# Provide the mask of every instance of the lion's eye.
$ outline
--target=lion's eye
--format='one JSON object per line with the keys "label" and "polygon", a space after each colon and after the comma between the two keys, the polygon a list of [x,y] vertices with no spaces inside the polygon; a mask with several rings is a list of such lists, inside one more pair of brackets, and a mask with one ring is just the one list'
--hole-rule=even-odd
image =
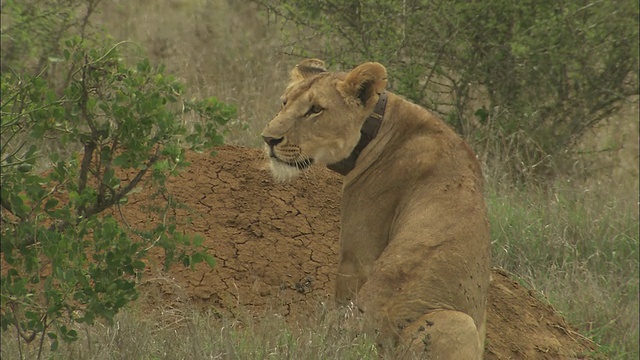
{"label": "lion's eye", "polygon": [[284,108],[286,106],[287,102],[287,100],[285,99],[281,99],[281,107]]}
{"label": "lion's eye", "polygon": [[311,115],[321,113],[323,110],[323,108],[317,105],[313,105],[305,114],[304,116],[307,117]]}

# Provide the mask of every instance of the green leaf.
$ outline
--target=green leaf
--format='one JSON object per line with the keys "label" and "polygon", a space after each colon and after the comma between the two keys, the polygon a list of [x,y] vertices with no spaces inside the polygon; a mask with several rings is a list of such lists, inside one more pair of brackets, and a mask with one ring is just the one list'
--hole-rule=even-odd
{"label": "green leaf", "polygon": [[211,268],[215,267],[216,262],[215,257],[207,253],[203,253],[203,256],[204,260]]}
{"label": "green leaf", "polygon": [[25,206],[22,198],[18,194],[12,193],[10,196],[10,202],[12,206],[12,211],[16,213],[19,217],[24,217],[26,214],[25,210]]}
{"label": "green leaf", "polygon": [[18,171],[23,172],[21,173],[26,173],[30,172],[33,168],[33,166],[27,163],[22,163],[17,167]]}
{"label": "green leaf", "polygon": [[39,320],[40,318],[40,314],[33,311],[26,311],[25,314],[24,313],[26,319],[33,320]]}
{"label": "green leaf", "polygon": [[72,203],[77,203],[80,198],[79,194],[75,191],[71,190],[68,194],[69,200]]}
{"label": "green leaf", "polygon": [[47,201],[45,205],[45,210],[47,210],[47,211],[52,209],[56,206],[57,206],[59,202],[57,199],[53,199],[53,198]]}
{"label": "green leaf", "polygon": [[108,169],[110,170],[105,171],[103,178],[103,182],[106,184],[111,186],[112,184],[113,186],[112,181],[113,180],[115,175],[115,171],[112,169]]}
{"label": "green leaf", "polygon": [[201,236],[197,234],[193,236],[193,244],[198,247],[201,247],[204,242],[204,238]]}
{"label": "green leaf", "polygon": [[113,160],[113,165],[121,167],[125,169],[130,167],[130,163],[131,163],[129,154],[122,154],[118,156]]}
{"label": "green leaf", "polygon": [[202,254],[198,252],[195,252],[191,257],[191,265],[192,267],[197,264],[202,262],[204,260]]}
{"label": "green leaf", "polygon": [[41,139],[44,135],[46,132],[46,128],[40,124],[34,126],[30,134],[31,137],[35,139]]}
{"label": "green leaf", "polygon": [[133,262],[133,268],[137,270],[144,270],[146,266],[146,264],[142,261],[138,260]]}
{"label": "green leaf", "polygon": [[54,91],[50,90],[47,90],[45,93],[45,99],[47,103],[51,103],[55,102],[57,97]]}
{"label": "green leaf", "polygon": [[163,159],[163,160],[157,162],[153,165],[153,169],[157,171],[165,171],[169,169],[170,167],[169,163],[167,159]]}

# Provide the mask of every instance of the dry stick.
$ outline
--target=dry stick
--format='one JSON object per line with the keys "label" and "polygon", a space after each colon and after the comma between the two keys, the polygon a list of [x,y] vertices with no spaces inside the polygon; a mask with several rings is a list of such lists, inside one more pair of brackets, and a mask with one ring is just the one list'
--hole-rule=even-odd
{"label": "dry stick", "polygon": [[[81,193],[86,187],[87,179],[92,157],[96,147],[96,137],[97,131],[95,125],[91,120],[87,108],[87,104],[89,95],[89,91],[87,88],[87,71],[89,62],[89,58],[85,54],[85,65],[81,66],[82,76],[81,84],[82,88],[82,94],[80,100],[79,98],[82,118],[90,128],[91,134],[91,138],[87,140],[84,146],[84,151],[83,158],[81,162],[78,192]],[[85,205],[83,203],[78,209],[78,214],[83,215],[85,211]]]}
{"label": "dry stick", "polygon": [[12,207],[10,203],[4,198],[0,197],[0,206],[12,214],[20,219],[20,222],[24,222],[25,220],[26,219],[22,217],[18,214],[14,212]]}
{"label": "dry stick", "polygon": [[41,358],[42,351],[44,340],[46,330],[48,326],[47,323],[47,314],[45,314],[43,320],[43,328],[39,346],[39,349],[37,359],[40,360]]}
{"label": "dry stick", "polygon": [[31,211],[27,216],[27,218],[32,218],[34,211],[41,205],[44,200],[48,198],[55,193],[58,189],[60,187],[67,183],[70,179],[66,179],[56,185],[44,196],[33,205]]}
{"label": "dry stick", "polygon": [[[27,95],[24,87],[22,89],[8,99],[3,101],[3,106],[7,104],[20,96],[13,104],[12,109],[8,112],[3,112],[4,116],[12,115],[16,118],[2,123],[2,128],[0,129],[0,133],[4,133],[5,129],[9,129],[15,125],[20,125],[21,131],[12,131],[10,134],[8,139],[4,139],[1,146],[2,152],[7,145],[10,144],[14,137],[25,132],[22,128],[26,126],[20,124],[21,122],[21,118],[29,115],[54,104],[61,104],[63,100],[56,101],[50,104],[43,105],[36,108],[33,108],[28,111],[24,112]],[[8,162],[10,158],[14,157],[27,143],[23,141],[18,147],[11,151],[11,154],[4,156],[4,160]],[[46,70],[45,68],[33,78],[41,78]],[[1,167],[18,165],[14,162],[0,165]]]}
{"label": "dry stick", "polygon": [[10,301],[9,306],[13,315],[13,323],[16,329],[18,336],[17,335],[19,353],[21,359],[24,359],[24,355],[22,351],[21,338],[28,344],[34,340],[36,335],[35,330],[27,336],[20,328],[17,317],[17,313],[15,309],[15,303],[11,302]]}
{"label": "dry stick", "polygon": [[16,324],[17,337],[18,343],[18,347],[20,359],[24,359],[24,357],[22,351],[22,345],[21,347],[22,342],[20,340],[20,334],[19,330]]}
{"label": "dry stick", "polygon": [[92,345],[91,338],[89,330],[87,326],[84,326],[84,329],[86,333],[87,338],[88,352],[90,354],[92,354]]}
{"label": "dry stick", "polygon": [[[89,19],[95,11],[101,0],[95,0],[91,1],[88,1],[88,5],[87,10],[83,17],[81,21],[79,33],[80,33],[81,42],[83,42],[86,37],[86,28],[89,23]],[[67,75],[64,82],[65,89],[69,84],[73,76],[78,71],[72,66],[71,66]]]}
{"label": "dry stick", "polygon": [[[144,176],[149,168],[159,159],[158,152],[157,150],[155,155],[153,155],[146,164],[146,168],[141,170],[131,182],[119,193],[113,196],[113,197],[110,201],[102,203],[88,209],[83,209],[83,211],[75,222],[65,222],[53,224],[49,227],[49,231],[63,231],[70,226],[77,225],[80,221],[103,211],[113,205],[116,204],[137,185]],[[1,205],[8,210],[11,211],[10,205],[4,199],[0,199]],[[33,237],[29,239],[25,239],[26,245],[32,245],[36,243],[36,241]]]}
{"label": "dry stick", "polygon": [[96,207],[91,209],[85,214],[87,217],[101,212],[110,206],[119,203],[119,201],[135,187],[146,174],[149,168],[151,168],[159,158],[159,151],[157,148],[156,153],[149,160],[145,165],[145,168],[139,171],[138,173],[121,192],[117,193],[111,201],[102,204],[98,204]]}
{"label": "dry stick", "polygon": [[[100,179],[98,174],[97,176],[100,183],[98,197],[98,204],[101,204],[104,200],[104,193],[106,187],[110,191],[112,199],[115,195],[115,191],[111,187],[106,184]],[[118,137],[116,136],[112,143],[109,155],[112,158],[107,162],[104,173],[107,174],[111,170],[113,157],[117,149],[118,145]],[[100,152],[100,162],[102,162],[102,152]],[[119,134],[119,131],[116,131],[116,134]]]}

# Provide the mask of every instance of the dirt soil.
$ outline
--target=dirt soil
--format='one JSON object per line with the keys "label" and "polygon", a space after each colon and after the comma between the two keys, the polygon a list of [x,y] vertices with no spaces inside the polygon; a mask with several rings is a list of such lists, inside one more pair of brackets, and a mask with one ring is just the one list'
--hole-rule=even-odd
{"label": "dirt soil", "polygon": [[[213,158],[205,154],[189,153],[186,159],[192,163],[190,168],[168,184],[169,191],[186,206],[175,213],[179,222],[191,232],[204,235],[206,245],[218,261],[214,269],[199,265],[194,272],[179,266],[158,277],[169,281],[149,281],[147,288],[160,293],[162,301],[181,303],[188,302],[227,314],[248,310],[258,315],[267,311],[276,312],[289,319],[304,317],[321,301],[332,299],[338,254],[341,177],[325,169],[313,169],[307,175],[288,184],[277,184],[272,181],[267,171],[262,153],[254,149],[225,146],[218,149],[218,155]],[[494,269],[489,294],[487,341],[485,359],[583,359],[595,346],[577,333],[552,307],[498,269]],[[133,226],[145,226],[155,221],[144,208],[150,204],[146,190],[132,196],[129,206],[123,207],[124,217]],[[160,260],[150,268],[151,276],[162,273]]]}

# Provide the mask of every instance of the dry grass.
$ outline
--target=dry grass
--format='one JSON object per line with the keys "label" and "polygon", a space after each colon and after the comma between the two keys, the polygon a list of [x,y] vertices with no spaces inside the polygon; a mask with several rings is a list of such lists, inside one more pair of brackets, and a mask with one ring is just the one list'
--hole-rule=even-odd
{"label": "dry grass", "polygon": [[[316,313],[298,323],[287,324],[282,317],[266,314],[259,318],[240,315],[234,318],[220,317],[214,312],[207,313],[189,306],[170,309],[141,307],[139,303],[117,315],[113,327],[100,324],[85,327],[80,331],[78,341],[62,345],[56,353],[50,353],[46,340],[42,358],[61,359],[86,359],[101,360],[124,359],[257,359],[323,359],[357,360],[385,358],[410,360],[414,358],[398,351],[393,353],[379,353],[372,338],[359,331],[361,320],[348,315],[350,311],[329,310],[319,304]],[[2,336],[2,359],[19,359],[20,355],[13,336]],[[37,348],[35,341],[30,348],[22,350],[30,355],[25,358],[35,358]],[[250,314],[248,310],[241,314]]]}
{"label": "dry grass", "polygon": [[166,63],[167,72],[175,75],[189,85],[189,90],[193,96],[216,96],[219,100],[236,105],[238,109],[238,120],[230,126],[226,139],[228,143],[255,147],[261,143],[259,135],[263,127],[279,108],[279,95],[284,89],[288,79],[283,76],[296,61],[282,54],[277,30],[262,17],[255,6],[246,1],[201,0],[141,1],[103,1],[96,18],[117,41],[128,40],[140,45],[152,61]]}
{"label": "dry grass", "polygon": [[639,256],[638,189],[633,187],[619,188],[611,187],[609,191],[567,184],[550,189],[538,190],[529,188],[525,191],[521,190],[491,189],[488,199],[492,228],[494,263],[520,276],[526,286],[533,288],[541,293],[576,326],[602,346],[600,351],[612,359],[638,358],[638,326]]}

